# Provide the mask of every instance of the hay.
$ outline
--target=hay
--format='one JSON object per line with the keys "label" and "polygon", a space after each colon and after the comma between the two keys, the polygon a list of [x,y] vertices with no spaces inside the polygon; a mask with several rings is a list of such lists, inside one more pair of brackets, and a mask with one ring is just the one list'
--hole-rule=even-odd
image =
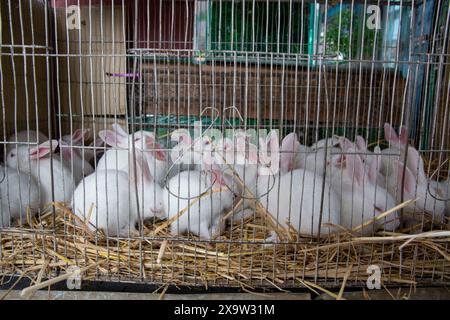
{"label": "hay", "polygon": [[[383,285],[415,285],[423,283],[450,283],[450,232],[448,227],[440,226],[438,230],[412,235],[380,231],[373,237],[359,237],[356,228],[318,239],[299,236],[292,227],[284,228],[286,242],[271,244],[264,242],[274,230],[274,225],[266,216],[266,212],[256,211],[255,216],[229,226],[220,237],[209,241],[192,236],[174,238],[169,233],[167,221],[155,221],[143,227],[143,234],[131,236],[130,239],[112,238],[108,241],[102,231],[92,232],[81,220],[62,204],[56,203],[54,217],[51,210],[40,217],[30,217],[27,225],[0,231],[0,272],[4,275],[15,274],[32,278],[34,283],[42,285],[42,277],[53,278],[67,271],[69,267],[75,265],[85,270],[82,276],[83,280],[133,281],[162,285],[234,286],[251,292],[260,287],[269,287],[279,290],[295,287],[309,288],[314,291],[332,293],[324,287],[340,288],[339,294],[332,294],[336,298],[341,298],[345,286],[365,286],[368,266],[375,264],[381,268]],[[371,224],[365,221],[364,226]]]}

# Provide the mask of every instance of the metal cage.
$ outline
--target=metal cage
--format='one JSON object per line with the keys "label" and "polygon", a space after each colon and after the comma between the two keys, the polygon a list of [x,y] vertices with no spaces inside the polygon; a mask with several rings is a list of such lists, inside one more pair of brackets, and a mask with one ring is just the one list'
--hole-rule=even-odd
{"label": "metal cage", "polygon": [[6,0],[1,2],[0,39],[1,140],[3,178],[1,182],[0,273],[4,275],[30,274],[40,279],[81,268],[83,280],[181,286],[263,288],[313,288],[368,285],[375,274],[384,285],[449,284],[450,148],[450,122],[449,1],[436,0],[422,1],[196,0]]}

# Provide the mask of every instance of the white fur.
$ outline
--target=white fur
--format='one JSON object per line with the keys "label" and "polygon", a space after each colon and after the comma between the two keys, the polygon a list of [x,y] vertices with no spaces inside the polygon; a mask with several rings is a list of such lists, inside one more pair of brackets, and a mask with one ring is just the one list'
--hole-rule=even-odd
{"label": "white fur", "polygon": [[88,176],[94,172],[94,169],[85,157],[84,161],[80,150],[78,150],[74,147],[75,145],[70,146],[67,142],[61,139],[59,142],[60,152],[63,160],[69,168],[73,176],[75,184],[78,184],[84,176]]}
{"label": "white fur", "polygon": [[[165,216],[163,209],[162,196],[162,190],[160,186],[154,182],[148,171],[148,165],[145,159],[137,154],[136,165],[136,177],[134,174],[134,167],[130,167],[130,177],[126,171],[114,170],[100,170],[83,179],[76,189],[72,201],[72,207],[75,213],[85,220],[87,218],[92,206],[92,211],[89,221],[91,225],[103,230],[110,236],[127,236],[129,231],[134,231],[136,223],[139,222],[139,213],[143,219],[154,217],[164,218]],[[139,202],[136,201],[136,185],[138,194],[137,198]]]}
{"label": "white fur", "polygon": [[[169,219],[175,216],[183,210],[187,210],[178,219],[171,224],[171,233],[174,235],[181,235],[182,233],[189,232],[197,235],[203,238],[210,238],[219,234],[224,226],[221,217],[225,210],[230,209],[233,203],[232,193],[224,186],[216,182],[210,189],[211,184],[216,180],[217,176],[213,176],[209,173],[197,171],[183,171],[170,179],[164,192],[164,209],[167,214]],[[198,197],[208,190],[207,194],[198,201]],[[218,188],[221,192],[212,192]]]}
{"label": "white fur", "polygon": [[287,227],[287,221],[301,234],[307,236],[318,236],[320,229],[320,235],[324,236],[328,234],[333,233],[335,229],[323,226],[323,223],[329,222],[336,225],[340,224],[339,200],[335,192],[331,190],[329,184],[325,182],[322,216],[322,228],[319,224],[321,209],[322,183],[324,178],[309,171],[300,169],[297,169],[280,177],[276,176],[264,176],[258,177],[257,190],[260,202],[283,227]]}
{"label": "white fur", "polygon": [[11,219],[18,219],[22,223],[26,222],[26,215],[28,209],[32,215],[39,209],[40,203],[37,184],[34,178],[15,169],[1,166],[0,172],[1,170],[0,177],[2,181],[0,185],[0,191],[1,197],[0,201],[1,205],[1,212],[0,227],[7,227],[11,221]]}
{"label": "white fur", "polygon": [[[278,222],[282,226],[287,228],[287,222],[294,227],[300,234],[308,236],[318,236],[320,230],[320,235],[326,235],[335,231],[333,228],[323,227],[323,223],[329,222],[338,226],[340,222],[339,202],[337,196],[328,183],[324,181],[322,176],[311,171],[302,169],[295,169],[298,160],[298,151],[300,145],[295,134],[289,134],[282,142],[282,152],[280,156],[280,166],[281,176],[276,172],[271,175],[266,174],[258,176],[257,185],[257,194],[260,202]],[[269,149],[271,155],[276,154],[278,149],[277,143],[265,143],[260,140],[260,147]],[[323,196],[323,206],[321,205],[323,184],[325,184],[325,188]],[[322,211],[322,225],[319,224]],[[267,160],[260,164],[267,165]],[[270,137],[277,139],[276,134]]]}
{"label": "white fur", "polygon": [[[38,182],[40,197],[40,207],[45,208],[51,201],[62,202],[66,202],[70,201],[74,187],[74,181],[70,171],[65,164],[60,161],[57,156],[50,157],[50,153],[54,151],[58,143],[56,140],[49,140],[35,147],[21,146],[12,150],[8,153],[6,161],[8,166],[19,170],[26,174],[31,174],[34,179]],[[53,186],[54,198],[52,198],[52,186]],[[52,183],[52,175],[53,177],[53,185]]]}
{"label": "white fur", "polygon": [[[331,185],[338,195],[341,205],[341,225],[349,229],[356,227],[395,206],[395,200],[385,189],[377,185],[377,178],[381,160],[379,157],[369,165],[364,166],[362,159],[355,152],[352,145],[347,144],[343,141],[340,147],[344,150],[345,154],[341,167],[334,171],[331,176]],[[383,223],[386,230],[393,231],[399,224],[396,211],[384,219],[379,220],[365,228],[363,228],[358,231],[364,235],[369,235],[379,229]]]}
{"label": "white fur", "polygon": [[128,156],[132,150],[132,144],[134,143],[135,149],[142,150],[147,158],[150,172],[156,181],[161,184],[164,180],[167,172],[168,163],[167,158],[162,150],[160,145],[155,142],[155,138],[151,132],[143,131],[139,131],[129,135],[118,125],[113,125],[113,130],[104,130],[99,133],[100,136],[105,143],[115,148],[110,150],[106,151],[97,164],[97,170],[122,170],[128,172],[129,168],[129,158]]}
{"label": "white fur", "polygon": [[[402,127],[399,136],[390,125],[385,123],[385,139],[390,142],[391,147],[382,151],[384,155],[382,158],[381,170],[386,178],[386,186],[389,193],[400,203],[402,199],[402,190],[403,192],[403,201],[414,199],[418,200],[403,208],[406,213],[421,213],[424,211],[432,214],[434,222],[441,222],[446,211],[446,202],[438,199],[443,199],[439,195],[440,191],[438,187],[438,183],[429,180],[425,173],[424,166],[424,162],[419,152],[412,146],[408,146],[408,132],[406,128]],[[404,164],[406,149],[408,150],[406,161],[406,167]],[[431,196],[430,192],[434,195],[437,199]],[[427,187],[430,183],[430,188]]]}

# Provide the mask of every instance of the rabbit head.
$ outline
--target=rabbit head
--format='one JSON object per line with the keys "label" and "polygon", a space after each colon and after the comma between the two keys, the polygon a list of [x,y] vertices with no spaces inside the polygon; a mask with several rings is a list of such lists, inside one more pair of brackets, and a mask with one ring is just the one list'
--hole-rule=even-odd
{"label": "rabbit head", "polygon": [[129,171],[130,179],[130,187],[131,201],[135,201],[136,197],[133,197],[133,194],[138,193],[139,205],[139,212],[141,212],[141,216],[145,219],[153,217],[164,218],[165,216],[163,208],[163,190],[154,180],[149,169],[148,158],[140,151],[136,150],[134,154],[130,153],[130,173]]}
{"label": "rabbit head", "polygon": [[171,151],[171,158],[174,163],[185,165],[195,165],[200,169],[203,162],[202,159],[203,150],[208,147],[211,143],[211,139],[207,135],[203,135],[193,140],[190,135],[189,130],[185,129],[177,129],[172,132],[171,137],[171,141],[177,142],[177,145],[174,146]]}
{"label": "rabbit head", "polygon": [[441,222],[446,210],[446,206],[445,201],[439,200],[442,196],[438,186],[427,181],[426,183],[421,182],[417,172],[409,169],[405,164],[397,159],[393,161],[393,171],[388,177],[388,189],[391,194],[397,198],[399,203],[402,199],[402,190],[403,192],[403,201],[412,199],[416,199],[415,202],[405,207],[404,210],[408,213],[417,213],[426,212],[432,215],[433,219],[433,222]]}
{"label": "rabbit head", "polygon": [[362,136],[358,135],[356,137],[356,144],[355,142],[356,149],[359,153],[362,160],[365,161],[367,160],[367,157],[371,155],[371,153],[368,149],[367,144],[365,140]]}
{"label": "rabbit head", "polygon": [[[366,221],[382,213],[395,206],[395,202],[392,196],[384,189],[377,185],[377,180],[378,172],[382,159],[378,157],[368,165],[367,171],[362,160],[355,152],[356,151],[352,143],[341,139],[341,148],[345,152],[337,161],[337,166],[342,169],[335,172],[332,179],[333,188],[339,192],[341,196],[341,221],[344,226],[349,228],[357,226]],[[396,227],[396,213],[392,213],[387,219],[391,225],[390,229]],[[365,234],[371,230],[364,230]]]}
{"label": "rabbit head", "polygon": [[[394,128],[388,123],[384,124],[385,139],[390,143],[389,151],[400,154],[399,161],[404,162],[406,149],[408,153],[406,159],[406,165],[423,183],[427,180],[424,167],[424,162],[417,149],[410,145],[408,145],[408,131],[407,127],[403,126],[400,129],[400,134],[398,135]],[[385,163],[390,161],[387,156],[383,161],[383,169],[390,165]]]}
{"label": "rabbit head", "polygon": [[280,162],[280,170],[282,174],[292,171],[292,170],[305,167],[304,161],[306,160],[305,154],[301,152],[302,147],[295,132],[292,132],[285,136],[285,137],[282,141],[281,147]]}
{"label": "rabbit head", "polygon": [[[215,146],[213,154],[214,154],[214,160],[220,167],[225,176],[233,180],[236,174],[239,178],[252,193],[255,193],[258,159],[258,154],[257,146],[249,142],[249,136],[244,133],[237,133],[233,138],[233,140],[229,138],[221,138]],[[234,186],[241,186],[235,183]],[[238,188],[240,192],[244,192]]]}
{"label": "rabbit head", "polygon": [[18,147],[9,151],[6,161],[7,165],[12,168],[17,168],[22,171],[26,173],[30,173],[30,162],[45,158],[54,153],[58,145],[58,140],[48,140],[38,145],[33,147],[23,146]]}
{"label": "rabbit head", "polygon": [[133,145],[136,150],[145,151],[145,155],[148,159],[148,164],[153,175],[154,175],[158,182],[163,180],[166,172],[167,159],[166,154],[160,144],[156,142],[154,135],[150,132],[141,130],[131,134],[127,134],[118,124],[113,124],[113,130],[103,130],[99,132],[100,138],[107,144],[115,148],[125,150],[131,153]]}

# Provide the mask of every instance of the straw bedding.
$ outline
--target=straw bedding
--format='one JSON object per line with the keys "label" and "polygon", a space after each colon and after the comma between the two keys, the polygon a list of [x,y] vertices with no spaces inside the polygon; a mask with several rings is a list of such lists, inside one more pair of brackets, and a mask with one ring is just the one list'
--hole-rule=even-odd
{"label": "straw bedding", "polygon": [[[380,266],[383,285],[412,285],[424,283],[442,284],[450,282],[450,228],[442,226],[429,232],[409,235],[407,229],[397,233],[378,232],[374,237],[358,237],[358,228],[320,239],[298,237],[294,229],[285,230],[276,229],[274,225],[261,210],[257,209],[254,216],[228,226],[224,233],[213,241],[202,241],[194,236],[175,239],[168,234],[168,221],[155,221],[145,224],[140,234],[135,234],[129,239],[108,239],[101,231],[93,232],[68,209],[63,204],[55,203],[55,216],[51,210],[39,217],[28,218],[27,224],[20,228],[6,229],[0,232],[0,271],[2,275],[16,274],[33,279],[53,276],[73,265],[86,269],[82,276],[83,280],[133,281],[165,285],[234,286],[250,291],[262,287],[279,288],[306,287],[315,291],[327,291],[324,287],[338,287],[342,285],[365,286],[368,277],[367,266],[374,264]],[[285,243],[275,244],[263,244],[264,240],[269,236],[270,230],[275,230]]]}

